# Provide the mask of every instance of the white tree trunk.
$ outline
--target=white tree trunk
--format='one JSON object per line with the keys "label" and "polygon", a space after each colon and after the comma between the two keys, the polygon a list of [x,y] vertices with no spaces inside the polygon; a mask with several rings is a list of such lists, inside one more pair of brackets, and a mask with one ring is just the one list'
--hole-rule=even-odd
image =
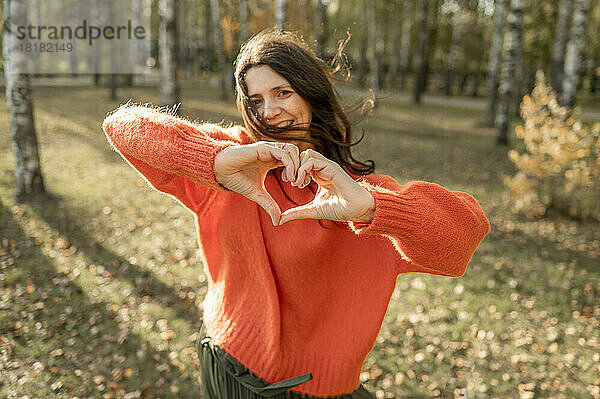
{"label": "white tree trunk", "polygon": [[497,79],[501,58],[503,32],[506,9],[506,0],[496,0],[494,18],[494,27],[492,36],[492,40],[487,71],[487,92],[488,97],[487,108],[487,120],[489,125],[493,126],[495,122],[495,112],[497,97],[497,93],[498,89],[497,84]]}
{"label": "white tree trunk", "polygon": [[[35,194],[45,192],[41,171],[38,147],[33,115],[33,106],[30,82],[25,56],[19,49],[19,44],[17,40],[13,40],[12,35],[4,31],[3,36],[3,48],[4,68],[6,83],[6,94],[10,115],[11,124],[10,133],[16,162],[15,173],[17,188],[17,201],[23,201]],[[3,8],[4,26],[10,26],[16,21],[23,21],[27,11],[27,2],[23,0],[4,0]]]}
{"label": "white tree trunk", "polygon": [[[36,25],[41,27],[42,23],[42,15],[41,0],[35,0],[34,3],[35,12],[36,20]],[[41,68],[39,57],[41,55],[37,52],[35,52],[31,55],[33,55],[34,63],[34,74],[36,74],[40,72]]]}
{"label": "white tree trunk", "polygon": [[504,40],[504,60],[502,68],[498,99],[498,109],[496,113],[496,127],[498,130],[497,142],[500,144],[508,144],[508,127],[510,119],[510,102],[512,95],[512,91],[513,77],[518,55],[518,50],[520,45],[523,15],[523,0],[511,0],[511,10],[508,16],[509,29]]}
{"label": "white tree trunk", "polygon": [[575,103],[575,94],[577,86],[578,71],[581,64],[581,49],[583,42],[588,12],[590,5],[590,0],[576,0],[571,32],[569,40],[567,44],[564,66],[564,77],[562,83],[562,105],[572,108]]}
{"label": "white tree trunk", "polygon": [[572,8],[572,0],[561,0],[559,5],[557,26],[553,50],[551,71],[550,78],[550,83],[555,92],[560,93],[562,84],[562,78],[566,45],[569,33],[569,25]]}
{"label": "white tree trunk", "polygon": [[316,45],[315,51],[317,55],[323,59],[325,59],[326,55],[327,27],[328,23],[327,18],[327,8],[328,4],[323,0],[316,0],[317,3],[316,6],[315,31]]}
{"label": "white tree trunk", "polygon": [[[141,54],[143,54],[143,50],[141,45],[138,40],[133,40],[129,43],[131,54],[132,59],[133,57],[133,64],[134,68],[141,64],[142,60]],[[132,2],[133,22],[132,20],[134,26],[138,26],[141,25],[141,16],[143,12],[143,0],[136,0]]]}
{"label": "white tree trunk", "polygon": [[159,0],[160,21],[159,44],[160,68],[160,103],[164,106],[174,106],[179,103],[179,83],[177,77],[177,65],[178,61],[177,52],[176,8],[175,0]]}
{"label": "white tree trunk", "polygon": [[276,30],[281,31],[283,30],[286,23],[286,12],[287,0],[274,0],[275,27]]}

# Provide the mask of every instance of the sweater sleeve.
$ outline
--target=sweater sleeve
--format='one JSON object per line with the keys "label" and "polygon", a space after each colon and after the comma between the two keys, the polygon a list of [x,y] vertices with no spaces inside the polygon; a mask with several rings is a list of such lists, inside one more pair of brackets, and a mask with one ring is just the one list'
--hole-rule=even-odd
{"label": "sweater sleeve", "polygon": [[217,125],[209,124],[198,125],[151,107],[124,105],[105,118],[102,126],[108,140],[112,147],[125,159],[157,190],[172,195],[190,209],[196,211],[213,189],[227,191],[215,179],[213,169],[214,159],[217,153],[226,147],[248,141],[240,127],[228,129]]}
{"label": "sweater sleeve", "polygon": [[465,272],[468,264],[475,251],[490,229],[490,224],[478,202],[469,194],[458,191],[450,191],[434,183],[419,181],[410,182],[402,186],[389,176],[379,175],[371,175],[357,182],[374,196],[376,206],[374,218],[370,223],[348,222],[349,226],[357,235],[376,234],[387,236],[393,243],[398,255],[397,273],[420,272],[455,277],[461,277]]}

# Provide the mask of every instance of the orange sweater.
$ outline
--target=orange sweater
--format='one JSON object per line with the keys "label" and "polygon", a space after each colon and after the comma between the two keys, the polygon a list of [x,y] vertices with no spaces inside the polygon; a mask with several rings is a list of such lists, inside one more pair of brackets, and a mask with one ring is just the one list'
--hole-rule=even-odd
{"label": "orange sweater", "polygon": [[[215,342],[260,377],[271,383],[310,372],[314,378],[292,390],[317,396],[331,396],[351,392],[359,386],[359,376],[364,360],[374,345],[399,273],[418,272],[455,277],[463,275],[474,252],[489,230],[489,223],[477,201],[465,192],[450,191],[434,183],[415,181],[402,185],[385,175],[353,176],[375,198],[376,210],[372,223],[347,223],[340,228],[326,221],[323,228],[316,220],[297,220],[275,228],[264,209],[239,194],[225,189],[216,182],[213,171],[214,155],[227,146],[251,143],[251,139],[240,127],[226,128],[211,124],[198,125],[151,108],[131,106],[121,108],[105,119],[103,128],[111,144],[155,189],[173,196],[195,214],[199,241],[204,255],[209,287],[204,304],[204,320],[209,334]],[[282,212],[296,205],[285,197],[276,179],[280,179],[280,173],[268,173],[264,185],[280,206]],[[310,202],[314,195],[307,189],[299,189],[279,180],[286,194],[300,205]]]}

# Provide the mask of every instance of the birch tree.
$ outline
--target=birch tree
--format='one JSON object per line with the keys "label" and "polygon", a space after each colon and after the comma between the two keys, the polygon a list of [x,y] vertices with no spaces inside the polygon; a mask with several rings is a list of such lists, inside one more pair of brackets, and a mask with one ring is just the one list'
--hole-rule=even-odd
{"label": "birch tree", "polygon": [[[132,64],[136,67],[140,64],[145,63],[143,57],[144,52],[143,49],[143,45],[140,41],[136,40],[129,41],[131,56],[133,60]],[[133,22],[132,20],[134,26],[139,26],[143,23],[141,19],[144,11],[144,5],[142,0],[136,0],[131,3],[132,4]],[[92,7],[98,7],[93,5]]]}
{"label": "birch tree", "polygon": [[220,81],[220,99],[225,100],[229,97],[227,80],[229,75],[229,71],[225,65],[225,55],[223,35],[223,31],[221,21],[221,9],[220,0],[211,0],[212,21],[214,37],[214,42],[217,58]]}
{"label": "birch tree", "polygon": [[504,52],[503,56],[504,60],[502,67],[498,98],[498,109],[496,113],[495,125],[498,131],[497,142],[504,145],[508,144],[508,128],[510,115],[509,111],[512,94],[512,90],[513,78],[519,44],[521,40],[521,34],[523,15],[523,0],[511,0],[510,6],[511,10],[508,16],[508,30],[504,42]]}
{"label": "birch tree", "polygon": [[564,66],[564,77],[562,83],[562,105],[572,108],[575,103],[575,94],[577,86],[578,71],[581,64],[581,50],[583,43],[588,12],[590,8],[590,0],[576,0],[571,32],[567,45]]}
{"label": "birch tree", "polygon": [[572,8],[572,0],[561,0],[559,5],[557,26],[554,43],[552,57],[552,61],[550,77],[550,83],[555,92],[560,93],[562,88],[562,79],[564,64],[565,51],[569,33],[569,24]]}
{"label": "birch tree", "polygon": [[[27,69],[25,54],[19,51],[19,43],[5,30],[3,34],[3,51],[6,92],[11,124],[10,134],[16,161],[15,176],[17,187],[17,200],[21,202],[37,194],[45,192],[44,184],[41,169],[33,112],[33,105],[30,78]],[[23,21],[27,11],[27,0],[4,0],[3,6],[4,26],[9,27],[17,21]]]}
{"label": "birch tree", "polygon": [[416,75],[414,87],[414,103],[420,103],[421,95],[425,85],[425,78],[427,66],[426,55],[427,57],[427,24],[428,0],[419,0],[417,14],[417,23],[419,28],[418,35],[418,47],[415,56],[415,65]]}
{"label": "birch tree", "polygon": [[275,27],[276,30],[282,31],[286,22],[286,12],[287,0],[274,0]]}
{"label": "birch tree", "polygon": [[561,0],[558,9],[558,20],[556,28],[556,33],[554,41],[554,48],[552,52],[552,66],[550,70],[550,84],[556,93],[560,93],[562,84],[562,77],[565,60],[565,50],[567,46],[567,40],[569,37],[569,22],[571,15],[571,6],[572,0]]}
{"label": "birch tree", "polygon": [[[35,0],[33,3],[35,14],[36,25],[41,27],[42,23],[42,15],[41,0]],[[39,73],[41,69],[40,60],[40,53],[38,52],[33,52],[31,55],[33,56],[34,66],[34,74],[35,74]]]}
{"label": "birch tree", "polygon": [[179,83],[177,77],[177,64],[179,59],[177,55],[177,50],[176,7],[175,0],[159,0],[159,7],[160,21],[159,44],[160,70],[160,102],[162,106],[175,106],[179,101]]}
{"label": "birch tree", "polygon": [[327,13],[327,7],[328,3],[327,0],[316,0],[316,9],[315,28],[316,46],[315,51],[317,55],[324,59],[326,56],[326,52],[327,30],[328,26]]}
{"label": "birch tree", "polygon": [[493,31],[489,58],[487,72],[487,119],[488,125],[493,126],[495,122],[495,112],[497,97],[498,86],[497,85],[497,78],[501,57],[503,31],[506,8],[506,0],[496,0],[495,5]]}

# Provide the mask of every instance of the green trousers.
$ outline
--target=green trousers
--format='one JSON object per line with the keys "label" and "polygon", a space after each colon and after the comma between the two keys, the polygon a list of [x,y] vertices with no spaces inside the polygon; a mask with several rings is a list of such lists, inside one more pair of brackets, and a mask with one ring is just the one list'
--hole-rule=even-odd
{"label": "green trousers", "polygon": [[[200,364],[200,376],[202,388],[203,399],[261,399],[265,398],[282,399],[317,399],[317,397],[291,391],[289,389],[313,379],[310,373],[271,384],[261,379],[240,363],[223,349],[213,343],[211,338],[207,336],[204,326],[201,327],[198,345],[198,352]],[[362,385],[351,393],[339,396],[327,397],[338,399],[375,399]]]}

